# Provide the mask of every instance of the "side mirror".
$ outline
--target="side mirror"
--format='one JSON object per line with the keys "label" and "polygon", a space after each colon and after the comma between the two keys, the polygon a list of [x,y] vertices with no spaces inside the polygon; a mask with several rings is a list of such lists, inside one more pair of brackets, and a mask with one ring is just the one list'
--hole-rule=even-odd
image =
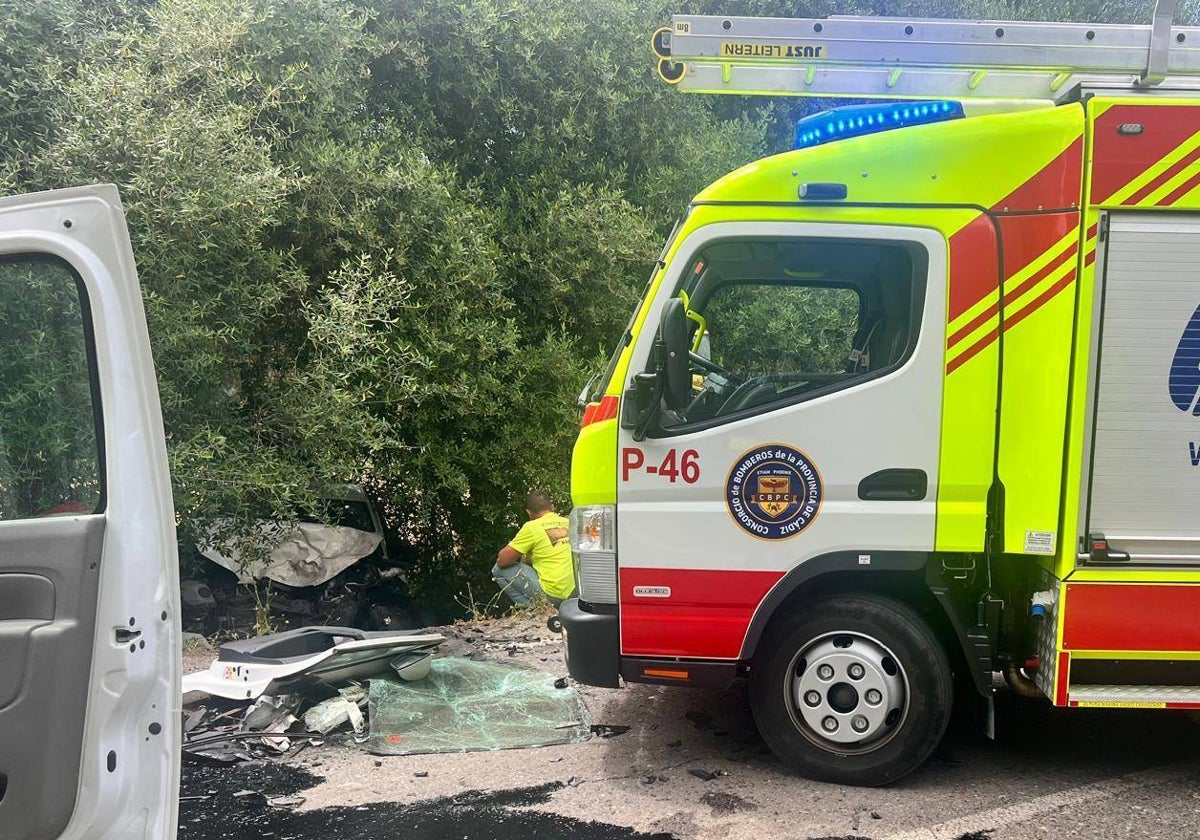
{"label": "side mirror", "polygon": [[645,372],[634,375],[621,401],[621,428],[634,431],[634,440],[640,440],[644,438],[645,431],[658,408],[660,389],[659,375],[653,372]]}
{"label": "side mirror", "polygon": [[663,398],[668,408],[678,411],[687,407],[691,401],[692,383],[689,360],[690,340],[690,327],[683,301],[674,297],[666,304],[660,324],[659,334],[662,348],[661,373],[663,380]]}

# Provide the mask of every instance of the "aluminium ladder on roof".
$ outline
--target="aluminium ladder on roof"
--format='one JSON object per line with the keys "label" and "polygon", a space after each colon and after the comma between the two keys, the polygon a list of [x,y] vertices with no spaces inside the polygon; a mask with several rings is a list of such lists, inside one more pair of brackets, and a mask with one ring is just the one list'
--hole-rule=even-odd
{"label": "aluminium ladder on roof", "polygon": [[672,25],[656,32],[652,43],[663,79],[687,92],[880,98],[1064,100],[1077,86],[1155,89],[1194,89],[1200,95],[1200,27],[1172,27],[1175,0],[1159,0],[1152,25],[1085,24],[841,16],[824,19],[802,19],[679,15],[672,18]]}

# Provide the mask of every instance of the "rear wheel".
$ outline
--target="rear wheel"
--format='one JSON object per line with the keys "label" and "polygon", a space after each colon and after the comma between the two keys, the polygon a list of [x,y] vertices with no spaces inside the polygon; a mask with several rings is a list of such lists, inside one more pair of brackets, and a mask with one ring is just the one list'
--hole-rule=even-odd
{"label": "rear wheel", "polygon": [[947,656],[930,630],[911,608],[890,599],[867,595],[851,595],[817,600],[781,617],[761,644],[751,675],[750,693],[753,715],[763,738],[780,758],[806,777],[825,781],[872,786],[888,784],[917,768],[932,752],[944,734],[952,710],[953,688]]}

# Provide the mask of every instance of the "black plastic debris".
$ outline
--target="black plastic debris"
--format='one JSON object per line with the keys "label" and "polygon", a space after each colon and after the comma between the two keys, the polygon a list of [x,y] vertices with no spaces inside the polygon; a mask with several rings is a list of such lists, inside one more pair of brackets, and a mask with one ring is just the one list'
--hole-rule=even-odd
{"label": "black plastic debris", "polygon": [[564,689],[568,687],[568,678],[564,677],[560,677],[554,681],[554,687],[557,689]]}
{"label": "black plastic debris", "polygon": [[304,731],[296,712],[308,701],[299,694],[261,697],[255,703],[248,705],[213,698],[214,706],[203,706],[185,713],[182,750],[184,761],[195,763],[219,765],[266,759],[289,760],[310,744],[321,743],[322,739]]}
{"label": "black plastic debris", "polygon": [[700,768],[690,768],[688,771],[691,775],[703,781],[711,781],[719,777],[729,775],[726,771],[722,770],[710,771]]}
{"label": "black plastic debris", "polygon": [[595,724],[590,727],[591,733],[603,739],[615,737],[623,734],[629,731],[631,727],[624,725]]}

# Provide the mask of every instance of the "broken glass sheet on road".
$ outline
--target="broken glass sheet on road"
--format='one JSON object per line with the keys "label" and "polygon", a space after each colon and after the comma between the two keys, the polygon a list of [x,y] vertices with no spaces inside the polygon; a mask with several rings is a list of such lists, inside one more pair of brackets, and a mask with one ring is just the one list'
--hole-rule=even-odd
{"label": "broken glass sheet on road", "polygon": [[582,699],[574,687],[555,688],[553,675],[508,664],[459,658],[434,659],[429,676],[415,683],[372,678],[369,690],[369,737],[365,745],[370,753],[385,755],[467,752],[576,743],[589,738],[590,718]]}

